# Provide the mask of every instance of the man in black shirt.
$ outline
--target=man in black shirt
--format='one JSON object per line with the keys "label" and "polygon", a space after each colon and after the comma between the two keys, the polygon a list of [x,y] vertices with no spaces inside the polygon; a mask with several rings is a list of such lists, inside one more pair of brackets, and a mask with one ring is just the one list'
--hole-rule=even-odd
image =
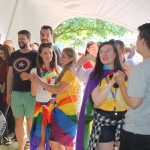
{"label": "man in black shirt", "polygon": [[[15,118],[15,130],[19,146],[19,150],[24,150],[24,129],[23,125],[24,117],[26,117],[27,123],[27,127],[28,131],[27,132],[29,138],[32,121],[34,107],[35,101],[35,97],[32,96],[30,90],[31,92],[31,82],[28,80],[24,80],[26,81],[21,80],[20,75],[23,71],[24,72],[30,73],[30,70],[35,67],[36,63],[36,58],[37,52],[31,49],[29,46],[31,35],[29,31],[25,30],[22,30],[18,32],[18,44],[20,48],[20,49],[12,53],[9,62],[9,69],[7,79],[7,102],[10,107],[11,104],[12,108],[13,114]],[[29,144],[29,141],[26,142]]]}
{"label": "man in black shirt", "polygon": [[[41,27],[40,36],[41,43],[50,43],[48,42],[53,43],[53,30],[51,26],[45,25]],[[59,59],[61,55],[61,52],[59,48],[55,45],[52,46],[54,47],[57,57],[57,63],[60,67],[61,66],[60,59]]]}

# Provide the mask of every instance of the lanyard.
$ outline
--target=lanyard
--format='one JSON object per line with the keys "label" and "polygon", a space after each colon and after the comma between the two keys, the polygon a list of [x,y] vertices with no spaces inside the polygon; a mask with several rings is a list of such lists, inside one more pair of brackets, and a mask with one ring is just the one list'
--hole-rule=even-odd
{"label": "lanyard", "polygon": [[[114,100],[114,114],[117,115],[116,108],[116,98],[117,88],[115,88],[115,92],[113,92],[112,87],[110,91]],[[109,81],[108,77],[105,78],[108,85]]]}

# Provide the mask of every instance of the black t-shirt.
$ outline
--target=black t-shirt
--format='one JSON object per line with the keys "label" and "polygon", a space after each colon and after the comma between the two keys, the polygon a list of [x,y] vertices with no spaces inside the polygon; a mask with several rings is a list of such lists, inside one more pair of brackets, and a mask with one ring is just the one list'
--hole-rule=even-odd
{"label": "black t-shirt", "polygon": [[26,92],[31,91],[31,82],[28,80],[22,81],[20,77],[20,75],[23,71],[24,72],[30,73],[31,69],[36,67],[36,62],[37,52],[34,50],[33,50],[28,53],[21,53],[20,50],[16,50],[18,51],[13,52],[11,55],[9,62],[9,66],[12,66],[13,68],[13,75],[14,77],[13,82],[13,86],[12,90],[15,91],[22,91]]}
{"label": "black t-shirt", "polygon": [[60,67],[61,65],[60,59],[61,55],[61,52],[59,48],[55,45],[54,44],[54,49],[56,53],[57,57],[57,63]]}

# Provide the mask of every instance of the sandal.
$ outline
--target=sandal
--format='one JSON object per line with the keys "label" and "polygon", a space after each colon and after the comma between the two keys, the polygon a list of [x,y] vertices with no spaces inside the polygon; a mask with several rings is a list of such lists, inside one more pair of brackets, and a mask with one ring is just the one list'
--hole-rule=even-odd
{"label": "sandal", "polygon": [[24,149],[30,149],[30,141],[27,141],[24,147]]}

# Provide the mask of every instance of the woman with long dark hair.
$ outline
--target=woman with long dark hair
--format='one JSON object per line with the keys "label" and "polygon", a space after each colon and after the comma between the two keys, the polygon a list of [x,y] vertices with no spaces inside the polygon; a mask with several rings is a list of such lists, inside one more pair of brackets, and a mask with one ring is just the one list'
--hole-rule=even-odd
{"label": "woman with long dark hair", "polygon": [[[94,70],[90,75],[89,80],[86,87],[81,110],[80,114],[78,127],[77,134],[77,145],[76,149],[85,150],[109,150],[113,150],[114,145],[119,148],[119,144],[120,134],[124,118],[127,108],[127,106],[122,96],[120,89],[116,83],[115,78],[118,74],[114,72],[120,71],[124,72],[119,60],[119,56],[116,48],[114,44],[110,42],[105,42],[100,45],[97,56],[96,60],[96,64]],[[92,131],[89,138],[87,134],[89,129],[83,127],[85,123],[86,127],[93,119]],[[126,81],[128,76],[125,76]],[[86,137],[83,136],[86,135]]]}
{"label": "woman with long dark hair", "polygon": [[44,88],[49,92],[57,94],[56,99],[56,104],[54,109],[52,112],[52,116],[48,116],[51,118],[50,127],[50,146],[52,150],[73,150],[74,148],[75,140],[77,125],[76,108],[76,104],[78,100],[78,80],[74,73],[72,69],[73,66],[76,62],[77,57],[74,49],[70,47],[68,47],[63,49],[61,58],[60,59],[63,69],[61,73],[59,75],[57,79],[57,85],[55,86],[49,85],[41,81],[41,80],[38,76],[33,74],[33,81],[38,84]]}
{"label": "woman with long dark hair", "polygon": [[[10,52],[10,50],[9,46],[6,45],[0,46],[0,111],[2,111],[6,118],[9,107],[7,104],[6,97],[6,92],[7,86],[6,88],[7,83],[7,79],[8,67]],[[7,136],[7,129],[3,138],[3,143],[1,138],[0,140],[0,144],[3,144],[4,141],[4,145],[10,145],[11,143],[11,142]]]}
{"label": "woman with long dark hair", "polygon": [[[44,88],[40,86],[33,82],[31,82],[31,92],[33,96],[36,96],[36,103],[35,103],[33,119],[32,127],[30,135],[31,135],[30,141],[31,145],[30,146],[30,150],[50,150],[49,143],[49,136],[50,132],[49,128],[49,121],[47,121],[48,117],[46,116],[50,116],[50,114],[54,106],[55,100],[55,98],[56,96],[48,91]],[[57,57],[53,48],[52,43],[42,43],[39,48],[37,55],[37,60],[36,65],[37,67],[32,69],[31,72],[36,74],[40,77],[42,81],[50,85],[55,85],[57,76],[61,70],[61,69],[57,64]]]}

